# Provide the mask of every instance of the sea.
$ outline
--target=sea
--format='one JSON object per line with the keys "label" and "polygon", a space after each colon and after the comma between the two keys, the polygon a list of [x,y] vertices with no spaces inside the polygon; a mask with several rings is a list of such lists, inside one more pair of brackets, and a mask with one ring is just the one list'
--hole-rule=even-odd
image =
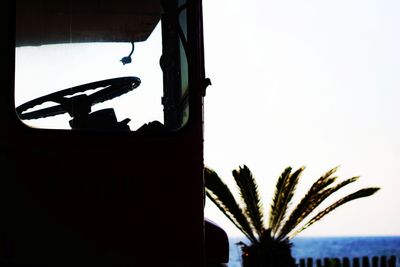
{"label": "sea", "polygon": [[[297,263],[301,259],[310,257],[315,259],[332,258],[341,258],[348,257],[349,259],[356,258],[361,258],[365,256],[371,258],[374,256],[385,256],[387,257],[396,256],[396,266],[400,267],[400,236],[368,236],[362,237],[356,236],[358,237],[295,237],[292,241],[293,245],[292,250],[292,254],[296,259]],[[230,267],[241,267],[241,253],[240,248],[236,243],[241,241],[248,244],[248,240],[245,237],[229,238],[230,246],[230,259],[228,265]]]}

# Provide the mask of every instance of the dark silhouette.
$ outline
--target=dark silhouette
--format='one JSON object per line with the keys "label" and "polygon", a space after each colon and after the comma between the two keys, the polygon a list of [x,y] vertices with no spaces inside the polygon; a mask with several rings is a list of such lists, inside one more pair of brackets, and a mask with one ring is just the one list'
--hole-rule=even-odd
{"label": "dark silhouette", "polygon": [[[129,92],[139,86],[141,82],[139,78],[135,77],[123,77],[94,82],[66,89],[40,97],[25,103],[16,108],[18,116],[23,120],[43,118],[67,113],[73,118],[70,122],[71,129],[91,129],[114,130],[129,130],[127,123],[131,120],[128,119],[118,122],[113,109],[104,109],[91,113],[91,107],[96,104],[109,100]],[[58,105],[29,112],[24,112],[30,109],[47,102],[56,102]],[[87,90],[103,88],[89,95],[83,94]]]}
{"label": "dark silhouette", "polygon": [[276,188],[269,215],[268,228],[265,227],[263,209],[256,182],[250,170],[245,166],[231,172],[240,191],[241,205],[239,205],[230,190],[223,182],[216,172],[208,168],[205,169],[206,192],[208,197],[249,240],[251,244],[240,243],[242,250],[243,266],[254,267],[262,266],[281,267],[291,267],[296,265],[291,253],[291,246],[290,239],[310,226],[338,207],[352,200],[373,195],[380,188],[364,188],[340,199],[315,215],[305,223],[301,223],[328,197],[343,187],[356,181],[359,177],[353,177],[335,184],[337,177],[332,176],[338,168],[333,168],[320,177],[312,186],[295,208],[289,213],[292,198],[295,192],[301,174],[305,169],[302,167],[293,172],[291,167],[286,168],[277,181]]}

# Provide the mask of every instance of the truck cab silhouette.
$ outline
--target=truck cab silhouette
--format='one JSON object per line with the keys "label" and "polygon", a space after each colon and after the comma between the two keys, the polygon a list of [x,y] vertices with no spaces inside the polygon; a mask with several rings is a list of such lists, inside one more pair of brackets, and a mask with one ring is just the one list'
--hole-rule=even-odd
{"label": "truck cab silhouette", "polygon": [[0,92],[0,116],[2,124],[0,147],[0,158],[2,171],[0,187],[1,223],[1,240],[0,265],[20,266],[223,266],[228,260],[228,243],[226,234],[221,228],[204,218],[203,145],[203,100],[209,80],[205,78],[201,0],[138,1],[118,0],[17,0],[0,3],[3,41],[1,45],[3,83]]}

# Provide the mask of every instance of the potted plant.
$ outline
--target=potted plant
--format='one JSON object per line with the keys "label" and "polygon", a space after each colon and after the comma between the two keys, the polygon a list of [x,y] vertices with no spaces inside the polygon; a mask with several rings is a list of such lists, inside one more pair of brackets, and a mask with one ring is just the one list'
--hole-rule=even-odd
{"label": "potted plant", "polygon": [[359,180],[357,176],[338,182],[335,174],[337,167],[328,171],[313,183],[308,191],[294,208],[290,209],[299,179],[305,168],[303,167],[293,171],[291,167],[286,168],[279,177],[276,185],[275,192],[270,209],[268,221],[265,221],[263,207],[256,182],[247,165],[231,172],[238,187],[241,201],[237,201],[228,187],[222,180],[215,171],[209,168],[205,168],[205,177],[206,195],[249,240],[251,244],[239,243],[242,249],[242,261],[244,267],[290,267],[295,266],[295,260],[291,253],[291,239],[341,205],[359,198],[370,196],[380,189],[376,187],[363,188],[340,199],[313,215],[312,212],[331,195],[347,185]]}

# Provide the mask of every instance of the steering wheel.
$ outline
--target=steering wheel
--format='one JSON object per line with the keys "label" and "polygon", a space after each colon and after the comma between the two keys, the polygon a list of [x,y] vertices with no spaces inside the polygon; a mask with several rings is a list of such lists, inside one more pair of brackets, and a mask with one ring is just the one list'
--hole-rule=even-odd
{"label": "steering wheel", "polygon": [[[43,118],[63,114],[68,112],[71,117],[77,117],[91,113],[91,106],[114,98],[122,95],[136,88],[140,85],[140,79],[136,77],[121,77],[89,83],[66,89],[40,97],[25,103],[17,107],[16,111],[20,119],[25,120]],[[58,103],[58,105],[29,112],[24,112],[29,109],[47,102],[53,102]],[[85,91],[97,89],[103,87],[102,89],[89,95],[83,94]]]}

